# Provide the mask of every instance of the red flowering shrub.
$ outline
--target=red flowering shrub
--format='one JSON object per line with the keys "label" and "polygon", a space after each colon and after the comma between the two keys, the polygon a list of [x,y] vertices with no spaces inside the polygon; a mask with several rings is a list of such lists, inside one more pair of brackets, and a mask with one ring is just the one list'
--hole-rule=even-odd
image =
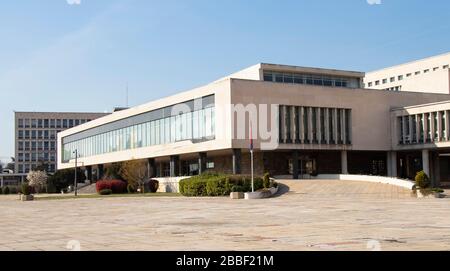
{"label": "red flowering shrub", "polygon": [[96,183],[96,189],[98,193],[103,190],[111,190],[113,194],[118,194],[125,193],[127,189],[127,184],[124,182],[120,180],[101,180]]}

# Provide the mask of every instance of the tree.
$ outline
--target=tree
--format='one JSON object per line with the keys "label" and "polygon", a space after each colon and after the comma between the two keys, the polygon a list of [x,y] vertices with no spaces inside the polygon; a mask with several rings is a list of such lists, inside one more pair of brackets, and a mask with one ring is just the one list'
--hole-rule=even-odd
{"label": "tree", "polygon": [[[75,174],[75,170],[73,169],[67,169],[63,170],[60,170],[51,175],[48,180],[48,185],[50,189],[51,187],[52,192],[58,192],[58,193],[65,189],[70,185],[74,185]],[[77,172],[77,176],[78,182],[81,182],[86,179],[84,172],[84,171],[79,168],[78,168]]]}
{"label": "tree", "polygon": [[139,187],[144,194],[145,190],[145,183],[148,179],[148,174],[147,163],[144,161],[133,160],[135,161],[127,161],[123,163],[121,167],[119,172],[123,179],[128,182],[128,185],[131,185],[135,189]]}
{"label": "tree", "polygon": [[27,179],[29,183],[29,185],[33,187],[38,194],[42,188],[46,187],[48,178],[47,174],[43,171],[30,171],[27,176]]}

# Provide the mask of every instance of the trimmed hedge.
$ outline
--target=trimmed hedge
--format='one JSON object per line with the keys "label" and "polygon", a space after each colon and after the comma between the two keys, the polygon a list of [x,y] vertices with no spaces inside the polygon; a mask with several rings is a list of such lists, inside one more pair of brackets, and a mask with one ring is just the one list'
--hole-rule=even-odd
{"label": "trimmed hedge", "polygon": [[430,187],[431,183],[429,178],[425,172],[423,171],[421,171],[417,173],[415,179],[416,187],[423,189],[428,188]]}
{"label": "trimmed hedge", "polygon": [[[244,175],[222,175],[209,173],[182,180],[179,185],[180,187],[180,193],[185,196],[194,197],[201,197],[208,196],[212,197],[219,196],[226,196],[233,192],[249,192],[252,190],[251,183],[251,177]],[[255,191],[264,188],[262,177],[254,177],[254,187]]]}
{"label": "trimmed hedge", "polygon": [[127,183],[120,180],[101,180],[103,181],[98,181],[96,184],[96,189],[99,194],[102,190],[112,190],[110,191],[114,194],[119,194],[126,193],[127,191]]}

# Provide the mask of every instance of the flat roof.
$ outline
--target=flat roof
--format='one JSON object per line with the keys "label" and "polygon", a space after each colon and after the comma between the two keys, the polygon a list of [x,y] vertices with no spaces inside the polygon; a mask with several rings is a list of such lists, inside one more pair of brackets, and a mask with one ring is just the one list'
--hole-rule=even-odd
{"label": "flat roof", "polygon": [[391,66],[379,69],[372,71],[366,73],[368,74],[375,73],[390,69],[394,69],[399,67],[422,62],[433,59],[443,57],[449,55],[450,55],[450,52],[445,52],[447,53],[444,53],[436,55],[410,61],[402,63],[403,64],[398,64]]}
{"label": "flat roof", "polygon": [[322,74],[339,75],[351,77],[356,77],[360,78],[365,76],[364,72],[357,71],[341,70],[335,69],[331,69],[316,67],[311,67],[291,65],[280,64],[266,63],[260,63],[262,68],[265,69],[273,69],[278,70],[295,71],[307,73]]}

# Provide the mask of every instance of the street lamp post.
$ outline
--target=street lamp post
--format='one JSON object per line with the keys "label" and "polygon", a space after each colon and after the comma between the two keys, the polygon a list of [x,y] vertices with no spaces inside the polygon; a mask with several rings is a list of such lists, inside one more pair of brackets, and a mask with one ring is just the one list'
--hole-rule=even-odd
{"label": "street lamp post", "polygon": [[77,163],[78,153],[77,148],[74,152],[75,154],[75,175],[74,182],[75,196],[77,196]]}

